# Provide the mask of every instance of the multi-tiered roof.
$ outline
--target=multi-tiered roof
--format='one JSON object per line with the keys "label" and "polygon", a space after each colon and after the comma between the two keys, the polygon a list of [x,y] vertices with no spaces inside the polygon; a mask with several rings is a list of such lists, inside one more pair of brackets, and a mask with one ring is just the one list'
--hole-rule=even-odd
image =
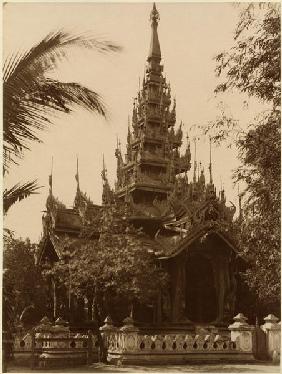
{"label": "multi-tiered roof", "polygon": [[177,174],[189,171],[191,156],[189,142],[184,155],[179,154],[182,143],[182,123],[176,130],[176,102],[171,100],[171,91],[170,86],[163,74],[163,67],[161,63],[161,50],[157,30],[159,18],[159,14],[154,4],[150,17],[151,23],[151,40],[145,75],[143,81],[142,86],[134,100],[131,124],[128,128],[127,145],[127,151],[124,161],[120,148],[116,149],[117,165],[117,172],[116,193],[118,197],[123,197],[128,193],[132,194],[135,203],[141,202],[150,204],[156,198],[164,200],[172,190]]}
{"label": "multi-tiered roof", "polygon": [[118,202],[126,204],[129,221],[139,227],[153,239],[150,243],[154,249],[161,256],[174,256],[191,242],[211,233],[219,235],[232,246],[229,241],[233,216],[235,212],[235,206],[227,207],[223,189],[217,194],[213,181],[211,158],[209,167],[210,177],[207,184],[203,169],[194,161],[194,171],[193,178],[189,182],[187,174],[191,167],[191,158],[190,145],[188,138],[182,155],[180,150],[183,136],[182,123],[176,128],[176,101],[171,99],[171,91],[170,86],[163,74],[163,67],[161,63],[161,51],[157,30],[159,18],[159,14],[154,3],[150,18],[152,31],[146,70],[141,89],[134,100],[132,118],[128,126],[127,151],[123,157],[119,143],[115,152],[117,160],[117,179],[114,192],[108,181],[106,168],[103,160],[103,169],[101,174],[103,183],[102,206],[95,205],[81,190],[79,185],[78,170],[76,175],[77,185],[77,190],[73,209],[68,209],[52,196],[52,187],[47,202],[47,211],[43,218],[44,233],[41,257],[50,241],[53,247],[59,247],[57,242],[63,234],[79,236],[85,226],[93,226],[92,239],[98,238],[101,228],[99,224],[104,209]]}

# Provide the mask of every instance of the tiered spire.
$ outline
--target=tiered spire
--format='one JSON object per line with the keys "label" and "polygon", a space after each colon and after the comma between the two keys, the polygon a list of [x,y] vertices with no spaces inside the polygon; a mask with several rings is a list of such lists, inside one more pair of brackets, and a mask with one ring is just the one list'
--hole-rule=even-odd
{"label": "tiered spire", "polygon": [[113,203],[114,199],[113,192],[110,187],[107,176],[107,171],[104,158],[104,154],[103,156],[103,165],[101,175],[103,184],[102,201],[103,205],[108,205],[112,203]]}
{"label": "tiered spire", "polygon": [[154,3],[150,16],[151,26],[151,41],[145,74],[143,82],[133,103],[132,130],[128,129],[127,144],[127,154],[123,162],[119,146],[117,147],[116,154],[118,164],[117,173],[116,191],[119,196],[124,198],[126,189],[136,196],[135,202],[143,196],[147,203],[151,202],[156,198],[165,199],[172,190],[176,175],[188,171],[190,167],[190,145],[188,144],[184,155],[179,154],[182,143],[182,124],[175,131],[176,117],[176,99],[171,104],[171,91],[170,86],[163,74],[163,67],[161,63],[161,52],[157,29],[159,18],[159,14]]}
{"label": "tiered spire", "polygon": [[75,196],[74,203],[73,205],[75,209],[79,210],[80,207],[83,200],[82,195],[80,188],[79,179],[79,166],[78,155],[76,158],[76,171],[75,178],[77,186],[76,194]]}

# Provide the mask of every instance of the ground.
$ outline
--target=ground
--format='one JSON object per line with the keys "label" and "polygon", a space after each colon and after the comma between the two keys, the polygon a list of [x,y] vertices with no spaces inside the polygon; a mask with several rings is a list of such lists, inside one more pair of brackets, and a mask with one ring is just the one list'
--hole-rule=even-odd
{"label": "ground", "polygon": [[[280,366],[270,364],[266,362],[257,363],[257,362],[254,364],[213,364],[205,365],[207,364],[195,365],[170,365],[162,366],[164,365],[154,366],[121,366],[119,367],[111,365],[100,364],[94,364],[87,366],[82,366],[74,368],[46,370],[40,370],[40,373],[49,372],[57,373],[61,372],[70,373],[123,373],[153,372],[160,373],[171,372],[186,373],[193,372],[199,373],[203,372],[216,373],[269,373],[267,374],[276,373],[280,373]],[[21,373],[36,372],[36,370],[32,371],[27,367],[21,367],[12,365],[8,367],[8,372],[17,373]]]}

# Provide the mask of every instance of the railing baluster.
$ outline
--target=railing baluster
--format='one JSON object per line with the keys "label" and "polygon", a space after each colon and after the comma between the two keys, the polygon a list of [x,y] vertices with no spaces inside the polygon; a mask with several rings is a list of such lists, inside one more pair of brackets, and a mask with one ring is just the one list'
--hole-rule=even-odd
{"label": "railing baluster", "polygon": [[92,332],[90,329],[88,332],[88,345],[87,349],[88,347],[87,358],[87,363],[88,365],[92,364],[93,348],[93,339]]}

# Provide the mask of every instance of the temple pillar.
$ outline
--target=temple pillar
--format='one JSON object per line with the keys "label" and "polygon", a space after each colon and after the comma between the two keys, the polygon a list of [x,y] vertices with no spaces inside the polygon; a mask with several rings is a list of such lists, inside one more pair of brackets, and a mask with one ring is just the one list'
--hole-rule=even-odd
{"label": "temple pillar", "polygon": [[[218,256],[212,258],[212,265],[214,276],[214,281],[217,297],[217,315],[216,322],[223,322],[226,317],[226,312],[231,313],[232,306],[231,305],[231,301],[228,296],[232,297],[231,292],[231,287],[229,267],[229,256]],[[227,301],[230,305],[227,306]]]}
{"label": "temple pillar", "polygon": [[174,264],[174,268],[173,277],[175,280],[173,290],[174,290],[173,294],[172,313],[172,322],[179,322],[184,319],[186,302],[185,298],[186,286],[185,278],[186,272],[186,262],[183,258],[183,255],[177,258]]}
{"label": "temple pillar", "polygon": [[53,317],[55,321],[57,317],[57,290],[56,283],[53,277],[52,280],[52,285],[53,301]]}

